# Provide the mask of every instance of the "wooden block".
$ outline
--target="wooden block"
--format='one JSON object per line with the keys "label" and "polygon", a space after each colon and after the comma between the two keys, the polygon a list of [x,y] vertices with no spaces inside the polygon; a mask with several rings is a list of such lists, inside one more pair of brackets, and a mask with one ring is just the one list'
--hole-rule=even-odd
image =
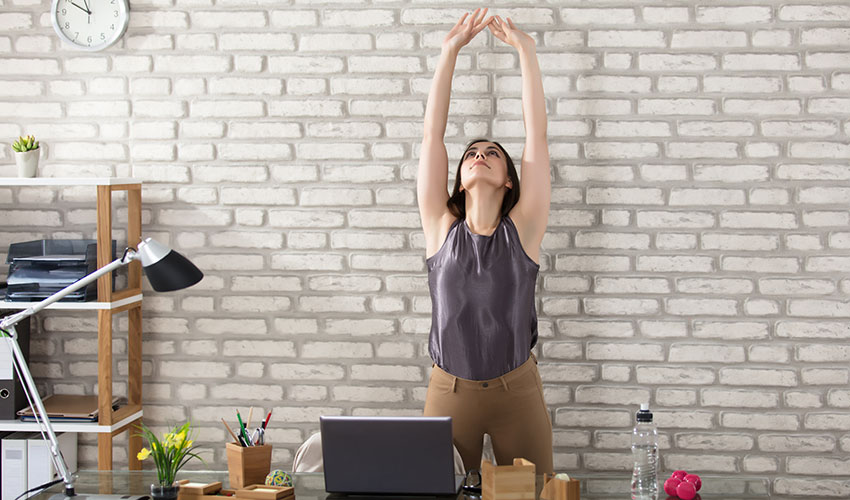
{"label": "wooden block", "polygon": [[178,500],[219,500],[231,498],[235,497],[236,490],[227,489],[223,489],[210,495],[201,495],[197,494],[189,493],[178,492]]}
{"label": "wooden block", "polygon": [[294,500],[294,488],[285,486],[276,486],[260,484],[254,484],[241,489],[237,490],[236,495],[238,499],[265,500]]}
{"label": "wooden block", "polygon": [[202,483],[196,483],[189,480],[178,481],[179,487],[179,491],[200,495],[211,495],[221,490],[222,486],[222,482]]}
{"label": "wooden block", "polygon": [[178,500],[219,500],[234,496],[236,490],[222,489],[222,482],[204,483],[194,483],[189,480],[179,480]]}
{"label": "wooden block", "polygon": [[534,463],[521,458],[515,458],[512,466],[497,466],[487,461],[482,461],[481,471],[482,483],[482,500],[535,500],[536,487],[535,480],[536,467]]}
{"label": "wooden block", "polygon": [[580,500],[580,481],[572,478],[568,481],[557,479],[547,474],[544,474],[544,484],[543,489],[540,495],[540,500]]}

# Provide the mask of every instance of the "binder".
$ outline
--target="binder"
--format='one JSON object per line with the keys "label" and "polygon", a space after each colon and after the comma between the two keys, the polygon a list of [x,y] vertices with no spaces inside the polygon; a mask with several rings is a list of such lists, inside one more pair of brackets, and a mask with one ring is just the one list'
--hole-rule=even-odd
{"label": "binder", "polygon": [[27,490],[27,440],[35,433],[15,432],[4,438],[0,444],[0,487],[2,487],[2,500],[14,500],[22,493]]}
{"label": "binder", "polygon": [[[27,489],[33,488],[58,478],[59,474],[51,457],[49,443],[41,438],[40,434],[36,433],[36,437],[27,440]],[[64,432],[57,435],[60,450],[70,471],[74,472],[77,468],[77,433]]]}
{"label": "binder", "polygon": [[[12,420],[16,418],[16,412],[28,406],[21,381],[15,372],[13,366],[13,356],[6,340],[0,340],[0,420]],[[30,318],[26,318],[15,326],[18,336],[18,343],[25,360],[29,361],[29,346]],[[12,310],[0,312],[0,317],[19,312]]]}

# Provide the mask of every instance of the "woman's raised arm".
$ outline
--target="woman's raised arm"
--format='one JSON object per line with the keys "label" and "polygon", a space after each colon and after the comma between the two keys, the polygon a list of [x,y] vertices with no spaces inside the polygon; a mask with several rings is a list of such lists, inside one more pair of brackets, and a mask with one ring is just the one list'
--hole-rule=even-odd
{"label": "woman's raised arm", "polygon": [[450,99],[452,79],[457,56],[461,48],[488,25],[492,18],[485,19],[487,9],[478,8],[471,14],[464,14],[443,40],[441,53],[432,82],[427,102],[424,120],[424,127],[417,178],[417,192],[420,214],[426,238],[429,242],[439,238],[440,220],[449,213],[446,204],[448,197],[447,181],[448,175],[448,159],[444,141]]}
{"label": "woman's raised arm", "polygon": [[535,41],[530,36],[517,28],[509,17],[506,22],[496,15],[489,27],[496,37],[517,49],[520,63],[522,83],[522,107],[526,137],[521,166],[521,193],[519,201],[510,214],[516,224],[525,248],[536,253],[546,229],[548,218],[551,194],[550,162],[547,137],[547,118],[541,74],[537,58]]}

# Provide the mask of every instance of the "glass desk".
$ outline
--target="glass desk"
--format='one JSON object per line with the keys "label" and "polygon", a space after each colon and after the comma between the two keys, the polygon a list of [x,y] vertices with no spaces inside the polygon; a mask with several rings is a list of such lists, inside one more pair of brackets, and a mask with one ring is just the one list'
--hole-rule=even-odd
{"label": "glass desk", "polygon": [[[80,471],[75,486],[77,494],[150,495],[150,485],[156,481],[156,472],[151,470],[139,471],[116,470],[112,471]],[[704,485],[698,497],[707,500],[751,500],[760,499],[783,500],[793,497],[777,496],[769,494],[769,481],[765,478],[741,476],[730,477],[702,475]],[[596,500],[630,500],[629,486],[630,476],[623,474],[594,474],[575,477],[581,481],[581,498]],[[303,473],[294,475],[296,500],[320,500],[349,497],[327,494],[324,488],[324,477],[322,473]],[[188,479],[194,482],[207,483],[221,481],[226,489],[229,485],[229,481],[227,471],[193,471],[181,471],[178,475],[178,479]],[[34,497],[40,500],[45,500],[64,491],[61,483]],[[481,497],[458,494],[458,500],[477,499]],[[542,475],[538,480],[538,495],[542,485]],[[659,500],[664,500],[668,497],[661,490]],[[353,496],[352,499],[359,500],[370,497]],[[375,497],[388,500],[391,496]],[[404,497],[410,499],[418,497]]]}

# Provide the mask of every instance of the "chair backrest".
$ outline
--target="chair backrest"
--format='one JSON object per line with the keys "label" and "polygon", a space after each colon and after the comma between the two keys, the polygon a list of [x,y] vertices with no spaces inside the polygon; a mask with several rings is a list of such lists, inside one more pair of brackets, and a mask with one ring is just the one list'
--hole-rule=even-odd
{"label": "chair backrest", "polygon": [[303,472],[323,472],[323,463],[321,439],[321,433],[317,432],[309,437],[298,449],[294,456],[292,467],[292,472],[296,473]]}
{"label": "chair backrest", "polygon": [[[292,473],[307,472],[323,472],[323,462],[321,438],[321,433],[317,432],[312,435],[299,447],[295,453],[292,466]],[[453,445],[454,461],[454,473],[457,475],[463,475],[466,473],[461,456],[456,447]]]}

